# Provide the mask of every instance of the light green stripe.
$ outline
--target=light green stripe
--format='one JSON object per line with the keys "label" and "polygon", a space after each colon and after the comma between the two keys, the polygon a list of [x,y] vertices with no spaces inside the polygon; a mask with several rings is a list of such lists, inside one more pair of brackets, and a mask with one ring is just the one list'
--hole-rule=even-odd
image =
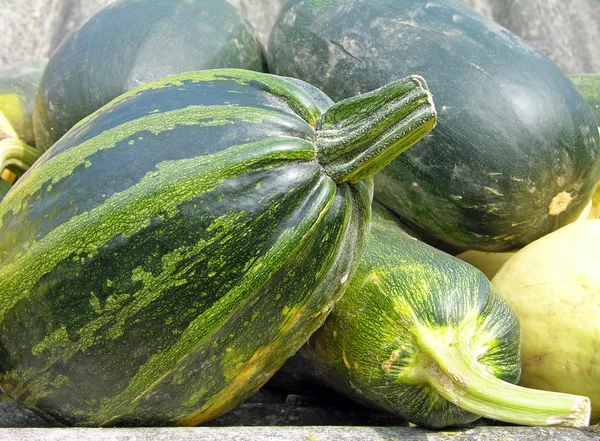
{"label": "light green stripe", "polygon": [[173,370],[190,354],[203,343],[203,339],[210,335],[212,330],[222,325],[231,315],[232,311],[238,311],[242,303],[247,303],[258,293],[271,276],[289,260],[296,250],[301,248],[306,239],[318,226],[333,202],[337,187],[331,179],[324,177],[316,188],[319,198],[309,216],[305,216],[299,224],[282,232],[273,246],[251,266],[241,281],[188,326],[178,341],[167,351],[155,354],[142,366],[131,380],[126,390],[117,396],[104,401],[98,413],[94,418],[98,423],[106,422],[118,412],[125,415],[134,411],[141,397],[159,384],[162,377]]}
{"label": "light green stripe", "polygon": [[93,254],[101,246],[117,235],[128,237],[148,225],[153,218],[172,215],[178,211],[178,206],[183,202],[215,188],[226,179],[241,175],[257,164],[268,159],[269,163],[266,168],[290,161],[315,159],[316,150],[310,142],[294,138],[261,141],[233,147],[212,155],[159,163],[156,170],[145,175],[139,183],[107,199],[105,203],[89,211],[73,217],[47,234],[41,241],[32,243],[26,252],[11,262],[0,266],[0,321],[20,300],[28,297],[31,290],[43,275],[53,270],[59,263],[73,254]]}
{"label": "light green stripe", "polygon": [[251,83],[264,86],[265,92],[285,99],[304,120],[314,127],[321,112],[315,100],[302,89],[280,76],[241,69],[208,69],[194,72],[187,72],[173,75],[151,82],[144,84],[117,97],[98,110],[76,124],[74,128],[94,118],[102,111],[120,102],[149,90],[156,90],[176,86],[181,86],[186,82],[196,83],[214,81],[233,81],[238,84],[252,87]]}
{"label": "light green stripe", "polygon": [[199,105],[171,111],[147,115],[123,124],[112,129],[107,130],[75,147],[48,159],[43,155],[30,170],[26,180],[17,185],[13,190],[2,202],[0,209],[0,229],[5,214],[11,211],[18,213],[25,199],[41,189],[43,185],[49,181],[53,184],[70,175],[76,167],[85,162],[86,158],[98,151],[114,148],[121,141],[143,131],[148,131],[155,135],[168,130],[173,130],[180,126],[196,126],[203,127],[233,124],[240,120],[247,123],[260,124],[271,122],[282,124],[297,125],[300,120],[291,115],[287,117],[283,114],[269,110],[236,106],[203,106]]}

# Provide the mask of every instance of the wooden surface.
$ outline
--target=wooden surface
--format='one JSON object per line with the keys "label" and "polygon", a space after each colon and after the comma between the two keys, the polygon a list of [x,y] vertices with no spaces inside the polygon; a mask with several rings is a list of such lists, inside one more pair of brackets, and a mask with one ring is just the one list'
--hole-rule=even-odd
{"label": "wooden surface", "polygon": [[530,441],[598,441],[600,434],[595,427],[584,429],[544,427],[526,427],[500,424],[487,420],[481,420],[467,427],[432,431],[416,427],[395,417],[345,402],[339,403],[307,403],[296,396],[284,398],[272,393],[260,392],[256,396],[232,411],[208,423],[205,427],[185,428],[111,428],[99,429],[63,428],[52,424],[13,402],[0,402],[0,440],[23,441],[44,440],[79,441],[96,440],[159,441],[163,440],[176,441],[206,440],[239,441],[356,441],[360,440],[379,441]]}
{"label": "wooden surface", "polygon": [[412,427],[346,427],[324,426],[305,426],[303,427],[241,427],[219,428],[212,427],[178,428],[105,429],[0,429],[0,439],[15,441],[35,441],[39,440],[50,441],[102,441],[106,440],[117,441],[194,441],[198,440],[245,441],[367,441],[481,441],[585,441],[598,440],[598,433],[572,429],[549,429],[518,427],[485,427],[439,432],[434,432]]}

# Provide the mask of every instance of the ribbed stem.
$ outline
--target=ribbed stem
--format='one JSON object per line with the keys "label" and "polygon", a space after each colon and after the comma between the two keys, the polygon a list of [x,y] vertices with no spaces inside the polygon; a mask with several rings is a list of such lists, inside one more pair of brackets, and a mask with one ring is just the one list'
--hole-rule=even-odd
{"label": "ribbed stem", "polygon": [[316,141],[319,160],[330,176],[338,183],[347,182],[354,183],[362,180],[374,174],[385,166],[398,155],[410,147],[432,130],[435,125],[437,117],[432,97],[428,90],[424,79],[419,76],[411,76],[391,83],[374,91],[338,102],[326,111],[317,121],[317,137]]}
{"label": "ribbed stem", "polygon": [[40,156],[40,152],[36,149],[15,138],[7,138],[0,141],[0,174],[4,169],[9,168],[14,171],[20,172],[20,174],[24,173]]}
{"label": "ribbed stem", "polygon": [[575,395],[526,388],[506,382],[489,373],[471,354],[464,340],[456,339],[451,342],[437,333],[421,328],[416,335],[420,349],[433,361],[422,375],[433,389],[445,399],[468,411],[484,417],[515,424],[540,426],[557,425],[579,427],[588,426],[590,417],[591,407],[589,398]]}

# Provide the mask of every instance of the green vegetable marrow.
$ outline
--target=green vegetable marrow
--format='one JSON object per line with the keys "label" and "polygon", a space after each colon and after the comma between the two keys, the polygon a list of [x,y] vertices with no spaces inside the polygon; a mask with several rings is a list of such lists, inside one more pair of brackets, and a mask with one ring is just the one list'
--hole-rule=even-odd
{"label": "green vegetable marrow", "polygon": [[34,129],[37,148],[44,152],[76,123],[117,96],[142,84],[174,74],[212,68],[238,68],[260,71],[266,70],[263,50],[250,25],[227,0],[146,0],[142,1],[120,0],[102,9],[66,38],[52,55],[43,74],[34,109]]}
{"label": "green vegetable marrow", "polygon": [[315,332],[307,344],[284,367],[279,375],[294,371],[296,376],[311,375],[326,385],[361,403],[382,408],[427,428],[439,428],[471,422],[481,416],[516,424],[586,426],[590,417],[590,400],[585,397],[528,389],[515,385],[520,375],[520,334],[517,316],[480,271],[452,256],[423,243],[406,233],[386,209],[374,206],[371,233],[363,258],[345,294],[336,305],[323,326]]}
{"label": "green vegetable marrow", "polygon": [[462,249],[501,251],[516,249],[576,219],[586,206],[600,177],[600,139],[592,111],[566,75],[551,61],[519,37],[454,0],[357,0],[289,0],[284,6],[270,36],[268,57],[270,72],[302,79],[320,88],[335,100],[357,95],[385,84],[395,78],[414,73],[426,78],[439,110],[439,125],[419,146],[394,161],[375,177],[375,198],[408,222],[428,232],[436,239]]}
{"label": "green vegetable marrow", "polygon": [[432,129],[437,118],[430,95],[420,77],[409,77],[362,96],[335,104],[316,88],[297,80],[237,69],[221,69],[181,74],[152,82],[124,94],[78,124],[39,159],[0,203],[0,386],[10,397],[64,424],[84,426],[142,425],[196,425],[226,412],[259,388],[322,322],[345,289],[360,259],[369,227],[372,192],[370,176]]}

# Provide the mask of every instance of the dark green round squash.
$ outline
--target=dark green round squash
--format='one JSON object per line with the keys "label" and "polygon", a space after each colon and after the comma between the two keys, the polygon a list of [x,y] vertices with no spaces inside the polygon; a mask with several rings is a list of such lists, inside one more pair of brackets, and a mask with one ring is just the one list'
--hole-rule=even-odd
{"label": "dark green round squash", "polygon": [[120,94],[147,82],[177,73],[212,68],[242,68],[257,71],[265,71],[263,50],[249,24],[227,0],[120,0],[96,13],[65,39],[52,55],[43,74],[34,109],[34,129],[37,148],[44,152],[77,122]]}
{"label": "dark green round squash", "polygon": [[350,2],[342,0],[292,0],[286,3],[272,32],[269,43],[269,68],[274,73],[296,77],[312,83],[337,100],[368,91],[410,72],[419,74],[426,78],[439,112],[438,126],[419,146],[396,160],[375,177],[375,198],[410,223],[428,232],[436,239],[461,248],[496,251],[518,248],[576,219],[588,202],[600,176],[600,140],[592,111],[570,80],[554,63],[519,37],[454,0],[361,0]]}
{"label": "dark green round squash", "polygon": [[369,227],[372,192],[371,176],[433,128],[436,116],[430,96],[419,77],[409,77],[362,96],[335,103],[317,89],[301,81],[238,69],[218,69],[180,74],[152,82],[123,94],[72,128],[21,177],[0,204],[0,385],[8,396],[61,423],[84,426],[140,425],[195,425],[227,412],[259,388],[323,321],[345,289],[360,259]]}

